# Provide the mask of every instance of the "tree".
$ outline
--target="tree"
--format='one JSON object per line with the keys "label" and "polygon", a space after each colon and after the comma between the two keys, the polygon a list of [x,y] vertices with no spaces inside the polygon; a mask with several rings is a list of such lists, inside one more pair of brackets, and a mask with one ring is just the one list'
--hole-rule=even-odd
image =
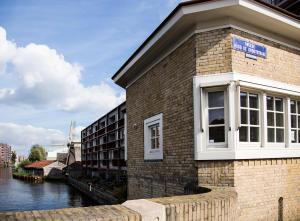
{"label": "tree", "polygon": [[45,149],[41,146],[37,144],[32,146],[30,151],[29,158],[28,156],[29,161],[33,162],[43,160],[47,159],[46,158],[46,153]]}
{"label": "tree", "polygon": [[15,164],[16,160],[16,156],[17,158],[16,153],[15,151],[12,151],[11,158],[11,163],[14,164]]}
{"label": "tree", "polygon": [[24,160],[18,164],[18,167],[23,168],[25,168],[23,167],[31,163],[28,159],[26,159]]}

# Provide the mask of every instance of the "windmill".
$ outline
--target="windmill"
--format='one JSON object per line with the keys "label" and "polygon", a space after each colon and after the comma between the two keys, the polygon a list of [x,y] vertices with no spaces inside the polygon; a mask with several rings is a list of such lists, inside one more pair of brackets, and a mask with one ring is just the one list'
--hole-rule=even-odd
{"label": "windmill", "polygon": [[[68,162],[69,157],[72,147],[74,147],[75,139],[74,141],[75,135],[76,122],[75,121],[71,121],[69,132],[68,138],[66,143],[64,144],[53,144],[47,145],[45,146],[52,147],[65,147],[67,150],[62,151],[68,153],[67,160]],[[50,155],[57,154],[56,151],[51,152],[48,152],[48,154],[47,158],[52,158],[57,156],[50,156],[49,157],[49,153],[51,153]]]}

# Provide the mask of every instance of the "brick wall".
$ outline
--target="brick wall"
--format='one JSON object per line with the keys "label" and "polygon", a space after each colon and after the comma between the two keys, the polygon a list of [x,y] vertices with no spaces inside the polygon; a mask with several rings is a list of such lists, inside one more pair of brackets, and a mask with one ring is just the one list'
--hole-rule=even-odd
{"label": "brick wall", "polygon": [[[194,162],[193,157],[193,118],[192,79],[193,75],[203,75],[221,73],[234,71],[247,74],[254,75],[287,83],[300,84],[300,52],[277,43],[230,28],[225,28],[196,34],[170,55],[127,89],[128,130],[128,164],[129,198],[136,198],[182,194],[186,184],[196,179],[200,185],[207,185],[229,187],[235,187],[238,193],[239,207],[239,213],[241,220],[277,220],[282,215],[287,220],[299,220],[300,169],[298,159],[259,160],[239,161],[202,161]],[[164,161],[148,162],[143,160],[143,120],[161,112],[164,114]],[[257,61],[246,59],[244,53],[232,50],[231,41],[233,36],[238,36],[266,46],[268,51],[266,60],[258,57]],[[137,124],[137,129],[133,129],[133,124]],[[279,203],[280,196],[284,199]]]}
{"label": "brick wall", "polygon": [[196,38],[195,46],[196,48],[196,67],[197,75],[204,75],[221,73],[232,72],[232,57],[231,34],[231,29],[227,28],[228,29],[224,29],[214,30],[197,34],[195,38]]}
{"label": "brick wall", "polygon": [[245,55],[243,52],[232,50],[232,67],[233,71],[262,77],[274,80],[292,84],[300,85],[300,51],[299,51],[277,43],[234,29],[232,29],[232,36],[237,36],[240,38],[245,39],[258,44],[263,44],[267,49],[267,58],[265,59],[258,57],[257,56],[257,60],[245,59]]}
{"label": "brick wall", "polygon": [[[128,193],[129,199],[151,197],[174,195],[182,194],[185,185],[189,182],[195,181],[197,172],[193,160],[193,111],[192,78],[195,74],[195,39],[192,37],[170,55],[132,85],[128,88],[126,101],[127,105],[128,129]],[[144,120],[159,113],[163,113],[163,139],[164,159],[161,161],[144,161],[144,135],[143,128]],[[137,124],[136,130],[132,125]]]}

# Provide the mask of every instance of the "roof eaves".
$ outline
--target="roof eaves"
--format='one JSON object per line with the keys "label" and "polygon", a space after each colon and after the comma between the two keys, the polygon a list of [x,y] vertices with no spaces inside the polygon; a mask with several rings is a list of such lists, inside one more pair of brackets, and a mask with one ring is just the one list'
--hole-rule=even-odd
{"label": "roof eaves", "polygon": [[[125,62],[117,71],[112,77],[111,79],[114,80],[118,75],[134,58],[152,39],[165,25],[168,21],[169,22],[172,18],[182,7],[201,3],[216,1],[219,1],[217,0],[193,0],[189,1],[183,2],[177,5],[177,6],[163,21],[147,38]],[[255,2],[270,8],[275,11],[279,12],[289,17],[298,21],[300,21],[300,16],[298,16],[287,11],[281,8],[265,2],[261,0],[251,0],[249,1]]]}

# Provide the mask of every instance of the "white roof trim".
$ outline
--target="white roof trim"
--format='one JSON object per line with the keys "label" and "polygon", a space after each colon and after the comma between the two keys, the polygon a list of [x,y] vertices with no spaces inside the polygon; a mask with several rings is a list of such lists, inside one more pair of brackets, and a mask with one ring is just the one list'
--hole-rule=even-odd
{"label": "white roof trim", "polygon": [[270,17],[278,21],[283,22],[300,30],[300,23],[295,20],[284,15],[279,12],[274,11],[270,9],[265,6],[259,5],[259,3],[248,1],[250,0],[219,0],[221,1],[216,1],[200,3],[192,5],[182,6],[169,21],[165,24],[161,30],[157,32],[154,36],[137,54],[113,79],[115,82],[119,80],[141,57],[171,28],[172,28],[175,23],[181,19],[184,15],[217,9],[232,6],[237,6],[239,5]]}

